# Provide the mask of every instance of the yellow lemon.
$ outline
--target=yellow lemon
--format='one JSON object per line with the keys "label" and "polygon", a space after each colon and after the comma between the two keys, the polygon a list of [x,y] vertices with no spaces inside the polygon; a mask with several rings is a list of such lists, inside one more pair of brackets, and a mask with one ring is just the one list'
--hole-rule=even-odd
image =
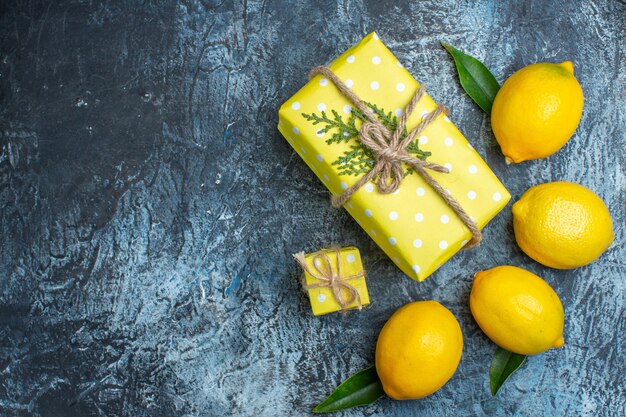
{"label": "yellow lemon", "polygon": [[560,64],[546,63],[539,63],[526,66],[507,79],[497,94],[492,107],[491,120],[493,132],[508,162],[519,162],[546,157],[558,151],[572,136],[580,121],[583,108],[583,91],[575,76],[572,62],[567,61]]}
{"label": "yellow lemon", "polygon": [[529,256],[541,264],[558,269],[569,269],[579,267],[593,262],[610,246],[614,239],[614,235],[610,213],[602,200],[590,190],[580,185],[567,182],[552,182],[535,186],[526,191],[512,207],[515,237],[520,248]]}
{"label": "yellow lemon", "polygon": [[463,340],[461,329],[454,315],[447,309],[436,301],[421,301],[407,304],[396,311],[389,319],[380,332],[376,347],[376,369],[385,392],[390,397],[397,400],[417,399],[433,393],[443,386],[452,376],[457,368],[462,354]]}
{"label": "yellow lemon", "polygon": [[526,355],[535,355],[553,347],[562,347],[564,343],[563,336],[564,313],[559,297],[544,280],[532,273],[514,266],[499,266],[492,269],[476,273],[470,295],[470,307],[475,320],[486,335],[499,346],[511,352]]}

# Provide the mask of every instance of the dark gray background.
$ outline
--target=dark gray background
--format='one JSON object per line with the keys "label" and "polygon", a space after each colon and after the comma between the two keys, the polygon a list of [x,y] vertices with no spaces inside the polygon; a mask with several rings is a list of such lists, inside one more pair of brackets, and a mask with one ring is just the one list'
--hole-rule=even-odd
{"label": "dark gray background", "polygon": [[[377,333],[393,310],[411,300],[437,299],[459,318],[466,339],[462,361],[453,379],[439,392],[421,401],[397,402],[386,399],[342,415],[435,416],[625,416],[625,164],[625,84],[624,45],[626,15],[623,3],[599,1],[460,2],[453,0],[428,2],[406,1],[387,6],[383,1],[155,1],[18,1],[0,5],[0,416],[303,416],[349,374],[372,363]],[[481,247],[460,253],[420,285],[404,276],[344,211],[330,208],[327,192],[276,130],[278,106],[302,86],[311,67],[328,62],[374,29],[417,79],[427,84],[433,97],[451,108],[451,117],[510,190],[514,201],[530,186],[553,180],[577,181],[600,194],[612,212],[616,234],[614,245],[595,264],[570,271],[551,270],[528,259],[515,244],[509,204],[486,229]],[[490,121],[460,89],[451,60],[439,44],[443,39],[483,60],[501,82],[520,67],[539,61],[573,60],[586,100],[582,123],[572,139],[556,156],[507,167],[490,130]],[[565,348],[530,358],[494,399],[489,393],[488,368],[494,347],[472,320],[467,301],[473,273],[501,264],[521,265],[545,278],[561,296],[565,310]],[[299,272],[290,254],[335,244],[359,246],[364,257],[372,303],[363,313],[314,317],[298,283]]]}

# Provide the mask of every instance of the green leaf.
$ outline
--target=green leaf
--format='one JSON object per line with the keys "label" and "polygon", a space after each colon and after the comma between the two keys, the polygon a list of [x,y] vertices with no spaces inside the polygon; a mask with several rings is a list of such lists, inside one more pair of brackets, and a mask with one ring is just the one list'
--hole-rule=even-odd
{"label": "green leaf", "polygon": [[500,87],[498,82],[490,71],[479,60],[464,53],[449,44],[442,42],[441,44],[450,54],[454,60],[459,77],[461,85],[470,97],[481,109],[490,114],[493,102]]}
{"label": "green leaf", "polygon": [[337,387],[329,397],[313,409],[313,413],[325,413],[343,410],[358,406],[370,404],[374,402],[385,394],[374,366],[362,370],[351,376]]}
{"label": "green leaf", "polygon": [[526,358],[526,356],[524,355],[513,353],[498,347],[495,352],[490,367],[490,383],[492,396],[495,396],[499,389],[511,374],[519,368]]}

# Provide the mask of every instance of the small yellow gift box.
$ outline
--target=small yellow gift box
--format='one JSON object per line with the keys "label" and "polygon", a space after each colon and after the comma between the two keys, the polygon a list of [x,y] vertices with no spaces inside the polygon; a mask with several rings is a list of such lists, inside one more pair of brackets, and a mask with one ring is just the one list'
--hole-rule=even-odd
{"label": "small yellow gift box", "polygon": [[310,254],[298,253],[293,256],[304,270],[304,285],[310,298],[313,315],[321,315],[342,310],[359,309],[370,303],[364,272],[359,251],[356,247],[347,247],[345,248],[326,249]]}
{"label": "small yellow gift box", "polygon": [[[438,192],[419,174],[408,169],[395,192],[382,194],[371,180],[356,189],[343,206],[404,273],[421,282],[471,240],[472,234],[467,225],[468,220],[480,230],[507,204],[511,196],[487,165],[445,114],[439,114],[439,106],[426,94],[420,98],[405,123],[408,133],[429,118],[428,124],[417,129],[419,135],[406,149],[414,157],[445,168],[445,172],[427,172],[442,189]],[[357,182],[375,166],[371,151],[363,147],[361,125],[366,118],[330,79],[319,74],[280,107],[278,129],[296,151],[335,197],[358,186]],[[384,125],[393,127],[401,117],[406,107],[421,87],[373,32],[331,63],[328,68],[349,89],[361,99]],[[465,212],[465,221],[442,196],[441,191],[451,196]]]}

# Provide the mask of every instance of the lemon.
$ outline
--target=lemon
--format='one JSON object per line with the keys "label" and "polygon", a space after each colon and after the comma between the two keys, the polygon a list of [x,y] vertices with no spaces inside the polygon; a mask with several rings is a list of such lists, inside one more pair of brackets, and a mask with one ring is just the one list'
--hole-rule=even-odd
{"label": "lemon", "polygon": [[569,269],[579,267],[593,262],[610,246],[614,239],[614,235],[610,213],[602,200],[590,190],[580,185],[567,182],[552,182],[535,186],[526,191],[512,207],[515,237],[520,248],[529,256],[541,264],[558,269]]}
{"label": "lemon", "polygon": [[564,343],[563,334],[564,313],[559,297],[545,281],[533,273],[514,266],[499,266],[492,269],[476,273],[470,295],[470,307],[475,320],[483,331],[494,343],[511,352],[526,355],[535,355],[553,347],[562,347]]}
{"label": "lemon", "polygon": [[376,347],[376,369],[386,394],[393,399],[400,400],[417,399],[431,394],[439,389],[452,377],[461,359],[463,344],[462,332],[456,319],[450,311],[436,301],[421,301],[407,304],[396,311],[385,324],[379,335]]}
{"label": "lemon", "polygon": [[508,162],[519,162],[546,157],[558,151],[572,136],[580,121],[583,108],[583,91],[575,76],[572,62],[567,61],[560,64],[546,63],[539,63],[526,66],[507,79],[497,94],[492,107],[491,120],[493,132]]}

